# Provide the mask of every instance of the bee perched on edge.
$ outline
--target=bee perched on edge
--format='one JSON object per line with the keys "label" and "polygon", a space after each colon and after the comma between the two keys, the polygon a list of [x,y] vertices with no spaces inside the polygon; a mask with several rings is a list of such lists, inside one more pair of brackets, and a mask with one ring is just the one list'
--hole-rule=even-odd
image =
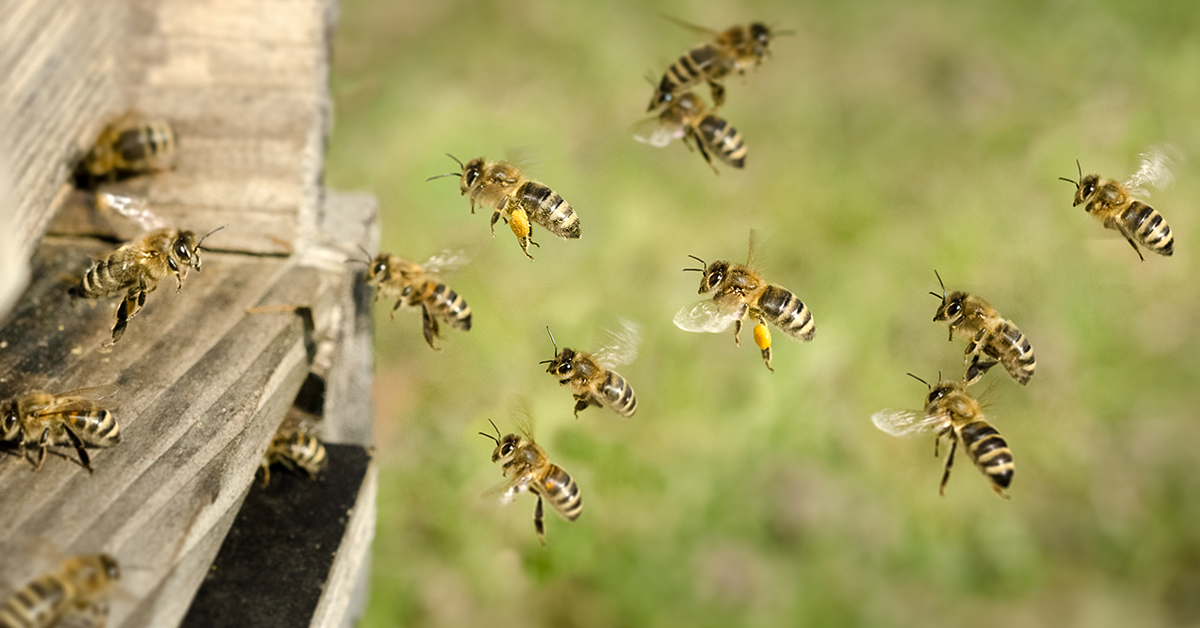
{"label": "bee perched on edge", "polygon": [[[75,390],[55,395],[38,391],[33,391],[0,403],[0,416],[3,422],[0,431],[0,440],[16,443],[27,460],[38,470],[43,464],[49,447],[74,447],[79,457],[79,461],[91,474],[93,470],[86,448],[99,448],[112,446],[120,442],[119,426],[113,414],[97,401],[117,392],[115,386],[101,386]],[[37,449],[36,459],[29,458],[28,449]]]}
{"label": "bee perched on edge", "polygon": [[491,457],[493,463],[500,462],[505,479],[499,503],[506,505],[512,502],[519,493],[529,490],[538,498],[534,513],[534,525],[541,545],[545,547],[545,530],[543,514],[543,497],[567,521],[576,521],[582,512],[582,501],[579,487],[568,473],[550,461],[544,450],[534,442],[528,425],[521,425],[522,435],[512,433],[502,436],[495,424],[491,422],[496,432],[496,437],[483,432],[478,433],[496,442],[496,446]]}
{"label": "bee perched on edge", "polygon": [[[1004,319],[982,298],[960,291],[947,294],[939,274],[934,271],[942,288],[942,295],[930,291],[933,296],[941,298],[942,302],[934,316],[933,322],[947,322],[951,341],[956,333],[970,340],[965,352],[970,362],[964,380],[967,385],[974,383],[998,363],[1002,364],[1011,377],[1022,385],[1026,385],[1034,373],[1036,366],[1036,360],[1032,347],[1022,332],[1009,320]],[[992,360],[980,361],[981,354]]]}
{"label": "bee perched on edge", "polygon": [[481,157],[464,164],[452,155],[446,154],[463,168],[461,173],[449,173],[429,177],[427,181],[450,176],[460,176],[460,191],[462,195],[469,195],[472,214],[477,204],[494,207],[491,224],[493,238],[495,223],[502,218],[508,223],[524,253],[531,260],[535,259],[529,252],[529,245],[541,246],[532,241],[530,220],[557,236],[568,239],[578,239],[581,234],[579,217],[563,197],[543,184],[526,178],[515,165],[501,161],[488,161]]}
{"label": "bee perched on edge", "polygon": [[263,487],[268,486],[270,482],[270,466],[278,463],[294,473],[304,473],[311,480],[315,480],[322,470],[326,468],[328,462],[325,447],[318,438],[301,429],[297,429],[289,432],[281,431],[275,435],[266,452],[260,466],[263,472]]}
{"label": "bee perched on edge", "polygon": [[130,177],[167,168],[176,146],[176,139],[170,124],[161,120],[146,120],[132,112],[128,112],[104,127],[92,147],[79,163],[76,169],[76,181],[84,188],[91,188],[101,181]]}
{"label": "bee perched on edge", "polygon": [[716,115],[715,110],[709,110],[700,98],[688,91],[672,102],[656,117],[644,121],[635,135],[635,140],[660,148],[666,147],[675,139],[681,139],[690,150],[694,142],[701,155],[714,171],[719,174],[711,158],[710,153],[729,166],[743,169],[747,152],[740,133],[724,119]]}
{"label": "bee perched on edge", "polygon": [[1142,190],[1145,183],[1161,188],[1171,180],[1166,155],[1158,151],[1151,151],[1142,155],[1142,162],[1138,171],[1125,184],[1109,179],[1101,179],[1099,175],[1094,174],[1083,176],[1080,164],[1076,161],[1080,177],[1077,181],[1063,177],[1059,179],[1076,185],[1077,189],[1072,206],[1084,205],[1085,211],[1101,222],[1105,227],[1121,233],[1138,254],[1140,260],[1145,261],[1138,244],[1159,255],[1171,256],[1173,252],[1173,236],[1167,223],[1160,213],[1145,203],[1133,197]]}
{"label": "bee perched on edge", "polygon": [[124,291],[125,295],[116,312],[116,321],[112,330],[110,345],[116,343],[126,330],[129,319],[135,316],[144,305],[147,294],[155,290],[159,281],[173,273],[177,280],[177,294],[181,289],[189,268],[201,271],[200,246],[207,237],[225,227],[221,226],[197,240],[194,231],[165,228],[154,230],[114,251],[94,257],[94,263],[85,273],[80,284],[73,286],[70,291],[73,296],[91,299],[111,297]]}
{"label": "bee perched on edge", "polygon": [[12,595],[0,608],[0,626],[18,628],[43,628],[51,626],[85,626],[102,627],[106,625],[109,612],[107,597],[109,590],[121,577],[117,560],[106,554],[76,556],[65,561],[57,571],[38,577]]}
{"label": "bee perched on edge", "polygon": [[456,267],[465,262],[461,254],[446,252],[441,255],[432,257],[422,266],[394,255],[381,253],[370,261],[366,279],[367,284],[378,287],[376,300],[384,294],[398,298],[390,312],[393,319],[396,310],[402,307],[421,307],[424,338],[431,348],[438,350],[433,341],[439,336],[438,318],[455,329],[469,331],[471,327],[471,309],[460,295],[435,278],[441,270]]}
{"label": "bee perched on edge", "polygon": [[880,430],[897,437],[911,436],[931,430],[935,431],[935,458],[939,455],[940,440],[945,437],[950,440],[951,446],[938,493],[943,496],[959,441],[970,458],[989,481],[994,492],[1004,499],[1010,498],[1002,491],[1010,486],[1014,471],[1012,452],[997,430],[986,421],[978,402],[967,393],[964,384],[943,379],[935,387],[910,373],[909,375],[929,387],[923,414],[907,410],[884,409],[872,415],[872,422]]}
{"label": "bee perched on edge", "polygon": [[747,265],[740,265],[721,260],[708,265],[698,257],[688,256],[702,264],[700,268],[686,268],[685,271],[702,272],[699,294],[714,293],[713,297],[683,308],[674,316],[673,323],[683,331],[721,333],[733,322],[735,343],[740,346],[739,335],[743,319],[756,320],[754,339],[761,352],[766,367],[773,373],[772,362],[771,335],[766,323],[770,322],[798,341],[811,341],[815,333],[815,325],[812,314],[802,301],[782,286],[767,283],[751,266],[755,246],[754,235],[752,231]]}
{"label": "bee perched on edge", "polygon": [[732,72],[744,74],[747,69],[761,64],[770,54],[770,42],[773,37],[792,34],[792,31],[772,30],[762,23],[756,22],[746,25],[738,25],[721,32],[674,19],[668,18],[683,26],[711,37],[712,41],[701,44],[688,51],[666,70],[654,92],[647,111],[652,111],[669,104],[677,97],[693,88],[703,81],[709,84],[715,108],[724,103],[724,86],[719,80]]}
{"label": "bee perched on edge", "polygon": [[613,333],[613,342],[593,354],[566,348],[558,349],[553,336],[547,326],[547,330],[555,349],[555,357],[539,364],[549,364],[547,372],[555,376],[561,385],[570,387],[576,402],[574,409],[575,415],[590,406],[607,406],[622,417],[631,417],[637,409],[637,400],[633,389],[621,375],[609,369],[635,360],[640,333],[638,326],[630,321],[622,321],[623,330],[619,333]]}

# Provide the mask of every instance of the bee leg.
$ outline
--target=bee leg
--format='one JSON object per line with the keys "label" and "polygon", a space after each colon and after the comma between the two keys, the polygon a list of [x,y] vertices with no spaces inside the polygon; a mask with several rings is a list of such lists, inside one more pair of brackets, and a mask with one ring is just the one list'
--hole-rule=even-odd
{"label": "bee leg", "polygon": [[1144,262],[1144,258],[1131,233],[1123,223],[1116,220],[1105,220],[1105,227],[1116,230],[1122,234],[1138,255],[1140,260]]}
{"label": "bee leg", "polygon": [[759,322],[755,327],[753,331],[754,335],[754,339],[761,351],[765,363],[768,369],[774,374],[774,371],[770,364],[771,360],[771,338],[769,329],[764,321],[760,318]]}
{"label": "bee leg", "polygon": [[90,458],[87,453],[83,442],[74,431],[69,427],[64,427],[64,430],[70,439],[79,456],[80,462],[90,473],[95,473],[90,463]]}
{"label": "bee leg", "polygon": [[964,363],[968,362],[969,358],[972,354],[976,354],[981,350],[983,342],[988,334],[988,330],[985,328],[981,328],[967,345],[965,352],[965,356]]}
{"label": "bee leg", "polygon": [[740,346],[739,334],[742,326],[742,322],[740,318],[734,320],[734,330],[735,346],[741,347]]}
{"label": "bee leg", "polygon": [[399,298],[395,303],[392,308],[390,312],[390,316],[393,321],[396,313],[395,312],[403,306],[404,302],[403,298]]}
{"label": "bee leg", "polygon": [[944,497],[944,490],[949,478],[957,445],[957,438],[951,437],[951,447],[944,470],[944,471],[939,490],[939,495]]}
{"label": "bee leg", "polygon": [[716,167],[704,146],[704,143],[697,138],[695,143],[700,153],[706,162],[714,172],[718,177],[720,173]]}
{"label": "bee leg", "polygon": [[37,442],[37,454],[35,460],[29,460],[34,467],[34,471],[39,470],[43,464],[47,454],[50,429],[47,427],[42,433]]}
{"label": "bee leg", "polygon": [[537,497],[537,501],[534,513],[534,526],[540,542],[544,549],[546,545],[545,540],[544,516],[543,509],[543,501],[540,493]]}
{"label": "bee leg", "polygon": [[725,89],[723,84],[713,80],[709,80],[708,82],[715,109],[723,105],[725,98]]}
{"label": "bee leg", "polygon": [[976,355],[972,361],[964,377],[964,386],[968,386],[976,382],[989,370],[998,364],[997,360],[980,361],[980,356]]}
{"label": "bee leg", "polygon": [[111,346],[117,342],[123,335],[128,325],[130,304],[132,299],[127,298],[120,303],[116,311],[116,321],[111,333],[111,341],[105,346]]}
{"label": "bee leg", "polygon": [[429,346],[436,351],[441,350],[434,345],[434,338],[438,337],[439,327],[436,319],[430,315],[428,308],[423,303],[422,307],[423,327],[423,334],[426,341]]}
{"label": "bee leg", "polygon": [[262,485],[264,489],[269,486],[270,480],[270,466],[269,459],[264,457],[264,459],[261,464],[260,467],[263,473],[263,481]]}

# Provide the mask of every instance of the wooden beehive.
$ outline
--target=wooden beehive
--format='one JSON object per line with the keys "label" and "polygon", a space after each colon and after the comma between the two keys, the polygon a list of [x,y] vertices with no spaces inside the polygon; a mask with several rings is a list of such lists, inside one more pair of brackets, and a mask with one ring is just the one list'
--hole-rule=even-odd
{"label": "wooden beehive", "polygon": [[[37,389],[55,393],[88,386],[116,385],[111,398],[123,437],[119,446],[92,451],[93,474],[64,458],[52,455],[37,473],[18,456],[0,456],[0,596],[55,566],[54,560],[80,553],[110,552],[125,566],[119,591],[113,597],[109,626],[171,626],[179,623],[249,489],[264,451],[306,378],[315,372],[327,383],[325,439],[365,444],[369,438],[370,324],[360,284],[363,266],[344,263],[374,246],[378,236],[373,198],[325,192],[322,185],[323,154],[329,130],[328,49],[335,9],[332,0],[3,0],[0,5],[0,138],[10,150],[0,162],[0,223],[0,305],[7,313],[0,334],[0,397]],[[168,225],[204,233],[222,224],[229,226],[205,242],[203,272],[191,273],[178,294],[170,277],[152,294],[119,343],[106,349],[116,299],[91,302],[70,297],[66,288],[92,263],[87,254],[112,250],[114,240],[135,237],[142,226],[96,212],[88,197],[70,187],[71,168],[105,123],[127,110],[171,123],[179,139],[172,169],[122,182],[112,189],[143,200]],[[374,515],[372,471],[355,508],[355,546],[343,552],[362,566]],[[329,607],[345,609],[344,600],[322,600],[325,615],[313,625],[345,624]],[[277,312],[247,313],[248,307],[286,306]]]}

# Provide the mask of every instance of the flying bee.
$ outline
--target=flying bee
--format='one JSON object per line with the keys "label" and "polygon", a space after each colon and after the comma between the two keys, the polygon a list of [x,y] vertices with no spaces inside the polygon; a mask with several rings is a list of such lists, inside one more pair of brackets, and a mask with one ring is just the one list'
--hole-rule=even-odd
{"label": "flying bee", "polygon": [[694,144],[706,162],[717,172],[709,153],[714,155],[724,163],[735,168],[743,168],[747,151],[740,133],[725,120],[708,109],[701,99],[687,91],[669,104],[657,117],[645,121],[648,130],[634,136],[639,141],[662,149],[675,139],[680,139],[691,149]]}
{"label": "flying bee", "polygon": [[275,435],[266,452],[261,467],[263,474],[263,487],[270,484],[270,466],[278,463],[293,472],[306,474],[310,480],[314,480],[327,465],[326,449],[318,438],[301,429],[281,431]]}
{"label": "flying bee", "polygon": [[469,194],[471,210],[474,214],[476,203],[494,208],[491,224],[493,238],[495,223],[502,218],[508,223],[526,256],[534,260],[528,249],[530,245],[541,246],[531,239],[531,221],[541,226],[551,233],[561,238],[576,239],[581,235],[579,218],[573,209],[560,195],[541,183],[526,178],[515,165],[501,161],[488,161],[481,157],[464,164],[454,156],[447,155],[462,167],[461,173],[448,173],[431,177],[427,181],[450,176],[460,176],[460,191],[463,196]]}
{"label": "flying bee", "polygon": [[[7,400],[0,406],[3,422],[0,439],[17,444],[23,457],[33,465],[35,471],[42,467],[49,447],[75,447],[80,462],[89,472],[93,471],[86,448],[99,448],[112,446],[120,441],[119,427],[113,414],[97,402],[118,390],[111,385],[74,390],[56,395],[35,391]],[[30,457],[29,449],[37,449],[36,457]]]}
{"label": "flying bee", "polygon": [[490,421],[496,431],[496,437],[480,431],[480,434],[496,442],[491,462],[501,462],[503,475],[507,479],[500,497],[500,504],[506,505],[512,502],[519,493],[529,490],[538,498],[534,513],[534,526],[540,542],[545,548],[545,529],[543,517],[543,497],[567,521],[576,521],[582,512],[582,501],[579,487],[567,472],[557,465],[551,462],[543,449],[535,443],[527,426],[523,426],[521,435],[511,433],[501,437],[498,427]]}
{"label": "flying bee", "polygon": [[87,182],[89,187],[97,181],[129,177],[167,168],[176,146],[176,139],[171,126],[166,121],[142,119],[131,111],[104,127],[93,146],[82,160],[77,171],[78,178]]}
{"label": "flying bee", "polygon": [[108,591],[121,577],[117,560],[106,554],[76,556],[65,561],[57,571],[38,577],[13,594],[0,608],[0,626],[16,628],[47,628],[51,626],[80,625],[102,627],[106,624],[109,610],[107,597]]}
{"label": "flying bee", "polygon": [[673,323],[683,331],[721,333],[733,322],[735,343],[740,346],[739,335],[743,320],[757,321],[754,331],[754,338],[768,369],[773,372],[771,365],[772,350],[770,331],[765,323],[770,322],[795,339],[809,342],[815,335],[815,325],[812,314],[800,299],[782,286],[767,283],[750,265],[754,249],[754,237],[752,232],[750,251],[746,265],[740,265],[721,260],[708,264],[696,256],[688,256],[701,264],[701,268],[687,268],[683,270],[702,272],[699,294],[713,293],[713,297],[683,308],[674,316]]}
{"label": "flying bee", "polygon": [[640,333],[638,326],[630,321],[622,321],[623,332],[613,334],[613,342],[593,354],[566,348],[558,349],[552,334],[547,327],[555,352],[554,358],[540,363],[549,365],[546,371],[555,376],[563,386],[569,386],[576,401],[574,415],[590,406],[607,406],[619,415],[625,417],[633,416],[637,408],[637,400],[633,389],[623,377],[611,369],[616,366],[628,363],[635,359]]}
{"label": "flying bee", "polygon": [[743,74],[750,68],[761,64],[770,54],[770,42],[773,37],[792,34],[792,31],[773,31],[761,22],[735,26],[720,32],[669,18],[686,27],[711,37],[712,41],[698,45],[687,52],[668,68],[660,80],[647,110],[652,111],[670,103],[677,97],[703,82],[708,82],[715,107],[720,107],[724,101],[724,87],[720,80],[732,72]]}
{"label": "flying bee", "polygon": [[1167,223],[1160,213],[1134,196],[1144,193],[1144,184],[1150,184],[1160,188],[1170,182],[1171,176],[1165,155],[1157,150],[1143,154],[1140,169],[1127,181],[1122,183],[1094,174],[1083,176],[1080,164],[1076,161],[1080,177],[1078,181],[1059,177],[1077,186],[1073,206],[1085,205],[1085,211],[1101,222],[1105,227],[1121,233],[1138,254],[1140,260],[1145,261],[1137,244],[1159,255],[1170,256],[1173,252],[1173,236]]}
{"label": "flying bee", "polygon": [[951,445],[938,494],[943,495],[948,480],[956,449],[960,441],[970,458],[989,481],[994,492],[1004,498],[1009,498],[1002,490],[1009,487],[1014,471],[1012,452],[997,430],[986,421],[978,402],[967,393],[964,384],[943,380],[934,387],[914,375],[908,374],[929,387],[923,415],[914,411],[886,409],[874,414],[871,420],[878,429],[897,437],[910,436],[930,430],[935,431],[935,457],[939,457],[939,447],[942,437],[946,437]]}
{"label": "flying bee", "polygon": [[[1011,321],[1001,318],[995,309],[981,298],[961,291],[956,291],[947,295],[940,276],[934,271],[942,288],[942,295],[930,291],[933,296],[942,298],[942,302],[933,318],[933,322],[947,322],[949,329],[949,339],[952,340],[956,332],[969,340],[965,353],[970,365],[964,379],[967,385],[974,383],[987,371],[998,363],[1002,364],[1011,377],[1022,385],[1026,385],[1034,373],[1036,366],[1036,361],[1032,347],[1022,332]],[[990,359],[982,360],[983,355]]]}
{"label": "flying bee", "polygon": [[431,348],[440,350],[433,344],[439,333],[439,319],[453,328],[469,332],[471,325],[471,311],[465,300],[453,290],[435,278],[441,270],[461,265],[465,259],[459,254],[447,252],[440,256],[434,256],[422,266],[393,255],[381,253],[370,262],[366,278],[368,285],[377,286],[376,300],[384,294],[398,298],[390,312],[393,319],[398,308],[421,306],[424,338]]}
{"label": "flying bee", "polygon": [[80,284],[72,287],[70,291],[73,296],[94,299],[110,297],[124,292],[124,298],[116,309],[116,321],[112,330],[110,345],[116,343],[126,330],[129,319],[135,316],[144,305],[147,294],[155,290],[159,281],[173,273],[177,280],[177,293],[181,291],[188,269],[201,270],[200,247],[205,238],[224,228],[222,225],[198,240],[193,230],[157,229],[146,234],[137,240],[127,243],[114,251],[93,257],[94,263],[85,273]]}

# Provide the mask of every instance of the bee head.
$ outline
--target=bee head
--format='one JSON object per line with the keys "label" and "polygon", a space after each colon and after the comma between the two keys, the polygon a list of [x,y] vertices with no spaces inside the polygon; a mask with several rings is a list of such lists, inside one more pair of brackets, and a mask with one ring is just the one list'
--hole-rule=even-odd
{"label": "bee head", "polygon": [[390,276],[390,255],[386,253],[380,253],[370,262],[366,279],[368,283],[386,281]]}
{"label": "bee head", "polygon": [[200,266],[200,258],[197,250],[198,246],[195,232],[188,230],[180,232],[178,236],[171,245],[171,250],[168,256],[168,263],[172,271],[178,272],[181,266],[189,266],[199,270]]}
{"label": "bee head", "polygon": [[120,579],[120,571],[118,563],[112,556],[105,554],[101,554],[99,557],[99,563],[106,578],[110,581],[115,581]]}
{"label": "bee head", "polygon": [[501,437],[499,429],[490,418],[488,423],[491,423],[496,433],[496,437],[482,431],[478,433],[494,441],[496,445],[492,455],[492,462],[496,462],[503,459],[510,458],[520,442],[520,437],[515,434],[509,434]]}
{"label": "bee head", "polygon": [[1077,189],[1072,206],[1078,206],[1083,203],[1094,194],[1099,182],[1099,175],[1089,175],[1085,177],[1082,174],[1081,166],[1077,159],[1077,169],[1079,173],[1079,180],[1074,180],[1063,177],[1059,179],[1076,185]]}
{"label": "bee head", "polygon": [[540,362],[538,364],[548,364],[547,373],[552,373],[565,376],[572,372],[574,368],[575,351],[569,348],[565,348],[559,351],[551,331],[547,325],[547,331],[550,336],[555,352],[555,356],[553,359]]}
{"label": "bee head", "polygon": [[930,291],[930,294],[941,299],[942,303],[935,314],[933,321],[938,322],[956,319],[963,310],[963,301],[969,295],[961,291],[957,291],[947,296],[944,284],[935,269],[935,275],[938,279],[939,283],[942,288],[942,295]]}
{"label": "bee head", "polygon": [[460,192],[465,195],[480,179],[483,175],[484,159],[482,157],[471,160],[463,166],[460,184]]}
{"label": "bee head", "polygon": [[715,290],[724,280],[729,268],[729,263],[725,261],[715,261],[707,267],[702,278],[701,284],[700,293],[706,293]]}
{"label": "bee head", "polygon": [[751,37],[754,43],[754,52],[757,57],[761,59],[765,57],[769,54],[769,43],[772,36],[770,29],[764,24],[760,22],[755,22],[750,25],[750,31]]}

